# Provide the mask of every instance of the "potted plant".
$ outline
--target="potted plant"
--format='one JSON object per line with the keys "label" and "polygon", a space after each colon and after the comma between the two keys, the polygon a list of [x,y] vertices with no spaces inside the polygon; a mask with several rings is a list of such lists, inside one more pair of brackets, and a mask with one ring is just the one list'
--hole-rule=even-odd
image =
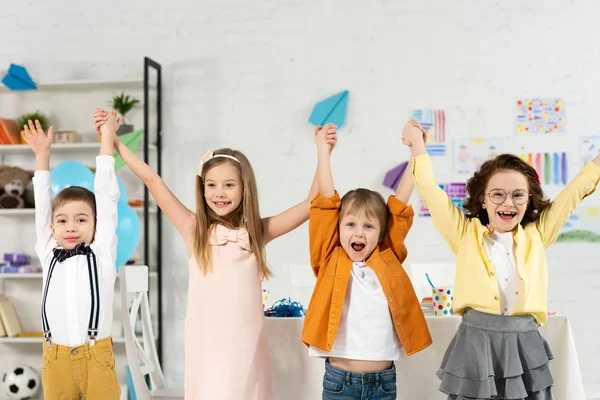
{"label": "potted plant", "polygon": [[48,126],[48,122],[47,118],[44,114],[39,111],[34,111],[36,112],[27,113],[20,116],[17,121],[17,125],[20,130],[22,130],[24,125],[27,125],[29,120],[33,121],[37,120],[40,122],[42,129],[46,130]]}
{"label": "potted plant", "polygon": [[134,129],[133,125],[127,124],[126,121],[126,114],[132,110],[140,101],[137,99],[128,95],[122,93],[118,96],[113,96],[113,109],[117,111],[123,118],[123,123],[117,131],[117,135],[132,132]]}

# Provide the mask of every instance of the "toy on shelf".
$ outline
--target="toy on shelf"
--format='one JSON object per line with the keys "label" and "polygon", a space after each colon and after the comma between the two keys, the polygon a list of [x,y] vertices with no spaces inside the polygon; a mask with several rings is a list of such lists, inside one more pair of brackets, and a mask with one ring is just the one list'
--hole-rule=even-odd
{"label": "toy on shelf", "polygon": [[0,273],[37,273],[41,272],[41,268],[38,266],[34,266],[30,265],[30,256],[26,254],[16,253],[5,253],[3,257],[4,263],[0,262]]}
{"label": "toy on shelf", "polygon": [[77,131],[73,130],[62,130],[60,131],[55,131],[53,134],[53,143],[58,144],[68,144],[77,143],[79,140],[79,135]]}
{"label": "toy on shelf", "polygon": [[3,258],[5,262],[6,262],[14,266],[21,266],[29,264],[30,259],[28,255],[20,253],[5,253]]}
{"label": "toy on shelf", "polygon": [[10,209],[21,208],[34,208],[34,200],[32,180],[34,171],[25,170],[19,167],[4,165],[0,165],[0,208]]}

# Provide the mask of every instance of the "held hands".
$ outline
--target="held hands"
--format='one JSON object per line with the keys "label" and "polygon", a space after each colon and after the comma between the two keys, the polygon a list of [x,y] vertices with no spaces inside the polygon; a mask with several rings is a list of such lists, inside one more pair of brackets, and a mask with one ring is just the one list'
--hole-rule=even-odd
{"label": "held hands", "polygon": [[35,124],[29,119],[28,125],[24,125],[21,134],[23,138],[36,155],[41,154],[49,154],[53,138],[53,126],[49,127],[47,135],[44,132],[38,120],[35,120]]}
{"label": "held hands", "polygon": [[334,123],[329,123],[322,127],[317,125],[314,134],[314,141],[316,145],[318,150],[326,149],[330,155],[337,143],[337,127]]}
{"label": "held hands", "polygon": [[109,137],[114,136],[116,139],[116,132],[119,128],[124,118],[122,117],[117,118],[117,113],[113,110],[112,112],[108,113],[101,109],[96,109],[94,113],[94,121],[96,132],[100,134],[104,137],[107,136]]}
{"label": "held hands", "polygon": [[422,144],[426,143],[427,139],[427,133],[422,127],[419,122],[411,118],[402,129],[402,143],[410,147],[416,144]]}

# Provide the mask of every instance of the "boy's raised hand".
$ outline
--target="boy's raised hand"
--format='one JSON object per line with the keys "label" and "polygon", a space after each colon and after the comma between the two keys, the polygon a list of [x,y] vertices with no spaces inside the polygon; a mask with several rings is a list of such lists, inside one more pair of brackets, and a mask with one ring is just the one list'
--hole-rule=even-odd
{"label": "boy's raised hand", "polygon": [[427,133],[422,127],[419,122],[411,118],[402,129],[402,143],[410,147],[419,142],[426,143],[427,137]]}
{"label": "boy's raised hand", "polygon": [[337,143],[337,127],[334,123],[329,123],[322,127],[317,125],[314,135],[314,140],[316,145],[318,149],[326,146],[330,154],[335,147]]}
{"label": "boy's raised hand", "polygon": [[35,124],[32,120],[28,120],[28,125],[24,125],[21,134],[23,138],[26,142],[32,149],[35,154],[49,153],[53,139],[53,126],[49,126],[47,136],[45,133],[40,124],[38,120],[35,120]]}
{"label": "boy's raised hand", "polygon": [[96,109],[94,113],[94,122],[97,133],[102,135],[109,134],[114,134],[119,128],[124,118],[122,117],[117,118],[117,114],[115,110],[109,113],[101,109]]}

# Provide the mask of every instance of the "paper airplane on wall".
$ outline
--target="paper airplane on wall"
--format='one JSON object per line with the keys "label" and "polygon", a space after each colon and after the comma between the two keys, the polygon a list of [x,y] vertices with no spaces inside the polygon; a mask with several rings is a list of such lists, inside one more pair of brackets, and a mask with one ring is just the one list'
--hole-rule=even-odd
{"label": "paper airplane on wall", "polygon": [[348,98],[349,94],[348,90],[345,90],[320,102],[315,105],[310,117],[308,121],[315,125],[319,125],[323,126],[327,123],[334,123],[339,130],[344,124],[346,119]]}
{"label": "paper airplane on wall", "polygon": [[24,67],[15,64],[11,64],[6,75],[2,78],[2,83],[6,86],[11,90],[15,91],[26,90],[36,90],[37,87]]}
{"label": "paper airplane on wall", "polygon": [[405,172],[409,162],[403,162],[403,163],[392,169],[387,172],[384,178],[383,185],[390,188],[395,191],[397,188],[402,177]]}
{"label": "paper airplane on wall", "polygon": [[[137,150],[143,136],[144,130],[138,130],[136,131],[124,134],[118,136],[119,140],[130,150],[135,153]],[[126,165],[122,158],[118,155],[116,150],[114,154],[115,160],[115,171],[117,171]]]}

